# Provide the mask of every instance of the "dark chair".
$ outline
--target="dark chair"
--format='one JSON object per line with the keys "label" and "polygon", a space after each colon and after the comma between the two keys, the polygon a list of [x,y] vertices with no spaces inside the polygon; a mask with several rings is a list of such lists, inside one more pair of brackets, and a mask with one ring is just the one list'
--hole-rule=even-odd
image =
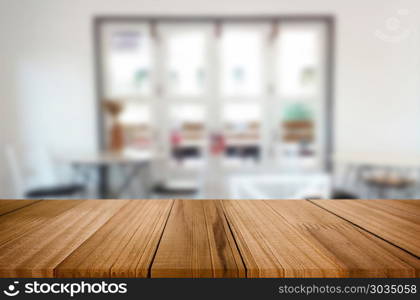
{"label": "dark chair", "polygon": [[58,198],[69,197],[75,197],[80,196],[84,194],[86,190],[85,186],[77,184],[71,184],[67,185],[60,185],[38,188],[32,189],[25,192],[25,198],[53,198],[60,197]]}
{"label": "dark chair", "polygon": [[359,199],[359,197],[355,194],[351,192],[343,190],[337,189],[336,189],[332,191],[331,199]]}

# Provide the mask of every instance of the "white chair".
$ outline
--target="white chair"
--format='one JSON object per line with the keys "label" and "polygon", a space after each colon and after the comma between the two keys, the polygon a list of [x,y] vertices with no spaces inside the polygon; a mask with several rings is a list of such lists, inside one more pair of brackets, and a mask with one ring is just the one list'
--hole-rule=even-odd
{"label": "white chair", "polygon": [[40,161],[42,166],[39,166],[46,175],[43,182],[33,183],[29,182],[28,177],[24,175],[25,173],[22,161],[15,148],[11,145],[6,145],[4,151],[6,160],[11,177],[16,199],[17,198],[79,198],[83,196],[85,192],[85,186],[78,184],[62,184],[57,181],[52,169],[52,165],[45,155]]}

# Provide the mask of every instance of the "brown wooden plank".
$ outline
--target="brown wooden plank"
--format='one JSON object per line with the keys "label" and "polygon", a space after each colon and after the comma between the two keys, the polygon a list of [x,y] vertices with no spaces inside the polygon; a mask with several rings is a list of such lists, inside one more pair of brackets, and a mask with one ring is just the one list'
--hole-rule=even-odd
{"label": "brown wooden plank", "polygon": [[[349,212],[380,232],[380,226],[385,226],[385,233],[393,237],[397,235],[404,241],[414,243],[418,240],[409,229],[415,229],[419,222],[419,201],[377,200],[324,201],[228,200],[223,201],[201,200],[176,200],[171,212],[172,200],[106,200],[66,201],[46,200],[16,210],[0,217],[0,277],[134,277],[146,277],[152,263],[150,272],[152,277],[244,277],[246,272],[241,259],[245,262],[248,277],[420,277],[420,259],[404,251],[318,206],[318,202],[331,204],[348,203],[338,205],[340,212]],[[380,219],[388,220],[389,226],[379,224]],[[242,255],[238,254],[237,243]],[[234,232],[235,241],[230,230]]]}
{"label": "brown wooden plank", "polygon": [[313,203],[322,207],[359,226],[372,233],[397,246],[402,248],[420,258],[420,208],[417,204],[419,200],[409,200],[413,202],[402,201],[400,205],[396,206],[396,200],[393,202],[385,202],[391,200],[342,200],[338,201],[320,200],[314,200]]}
{"label": "brown wooden plank", "polygon": [[415,199],[405,200],[401,199],[403,200],[391,200],[391,202],[397,202],[403,204],[405,204],[409,206],[415,206],[417,210],[417,212],[420,207],[420,201],[419,199],[413,200]]}
{"label": "brown wooden plank", "polygon": [[35,203],[41,200],[0,200],[0,216],[27,206]]}
{"label": "brown wooden plank", "polygon": [[245,277],[244,267],[227,223],[221,206],[221,202],[216,200],[176,200],[173,207],[170,215],[151,269],[151,277]]}
{"label": "brown wooden plank", "polygon": [[390,199],[386,200],[380,200],[366,201],[363,203],[374,209],[386,211],[388,213],[398,216],[404,216],[404,219],[410,220],[410,221],[415,223],[420,224],[420,201],[406,200],[393,200]]}
{"label": "brown wooden plank", "polygon": [[27,233],[27,232],[32,231],[36,228],[38,228],[48,221],[54,218],[58,215],[79,204],[84,202],[81,200],[70,200],[57,202],[57,200],[44,200],[4,215],[0,217],[0,246]]}
{"label": "brown wooden plank", "polygon": [[[0,247],[0,277],[53,277],[55,267],[61,262],[95,232],[119,210],[128,202],[124,200],[89,200],[77,205],[54,218],[46,222],[41,226],[34,229],[28,232],[21,237],[10,241]],[[57,201],[57,205],[63,205],[62,201]]]}
{"label": "brown wooden plank", "polygon": [[125,206],[102,227],[69,256],[57,267],[55,272],[57,277],[147,277],[149,269],[170,210],[173,200],[155,200],[133,200]]}
{"label": "brown wooden plank", "polygon": [[279,216],[283,218],[290,224],[311,244],[320,252],[331,259],[342,272],[342,276],[347,277],[416,277],[420,272],[420,260],[400,249],[354,226],[350,223],[342,219],[307,201],[295,201],[291,200],[280,201],[273,200],[265,202],[274,209]]}
{"label": "brown wooden plank", "polygon": [[390,250],[384,250],[390,245],[383,245],[383,241],[358,229],[347,222],[305,201],[293,200],[275,200],[271,201],[255,200],[238,201],[232,200],[224,200],[224,205],[228,219],[247,269],[247,277],[396,277],[414,277],[420,267],[418,259],[395,247]]}
{"label": "brown wooden plank", "polygon": [[341,273],[336,264],[330,258],[319,252],[300,235],[293,227],[277,214],[263,200],[224,200],[223,203],[227,217],[247,270],[247,277],[339,277]]}

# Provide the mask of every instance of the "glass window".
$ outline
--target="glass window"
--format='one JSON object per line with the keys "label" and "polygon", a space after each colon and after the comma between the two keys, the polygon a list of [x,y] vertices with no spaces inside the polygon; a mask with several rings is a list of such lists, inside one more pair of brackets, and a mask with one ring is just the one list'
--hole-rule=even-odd
{"label": "glass window", "polygon": [[263,58],[262,54],[263,36],[261,32],[244,28],[233,28],[225,27],[222,32],[221,43],[221,85],[222,95],[230,97],[235,96],[256,96],[262,93],[263,74],[262,69]]}
{"label": "glass window", "polygon": [[224,105],[223,118],[225,122],[252,122],[259,121],[261,117],[261,108],[259,104],[251,103],[232,103]]}
{"label": "glass window", "polygon": [[173,105],[171,108],[171,116],[173,121],[178,122],[203,122],[205,118],[205,109],[203,105],[197,104],[176,104],[178,105]]}
{"label": "glass window", "polygon": [[206,77],[206,37],[204,31],[195,31],[187,30],[184,32],[174,32],[169,35],[167,40],[168,50],[168,71],[167,69],[169,95],[189,96],[198,96],[204,92]]}
{"label": "glass window", "polygon": [[151,122],[151,113],[150,108],[149,106],[144,104],[130,103],[126,103],[124,106],[123,110],[120,117],[120,121],[124,124],[130,125],[137,124],[146,124]]}
{"label": "glass window", "polygon": [[146,26],[141,28],[132,26],[132,28],[128,27],[114,28],[109,30],[106,41],[107,45],[106,65],[107,75],[106,83],[108,92],[107,97],[119,97],[141,95],[147,95],[151,94],[152,90],[151,71],[152,73],[152,41],[149,29]]}
{"label": "glass window", "polygon": [[317,92],[319,75],[319,34],[318,30],[311,28],[306,28],[280,27],[279,37],[277,43],[277,64],[278,76],[277,80],[281,96],[291,97],[314,96]]}

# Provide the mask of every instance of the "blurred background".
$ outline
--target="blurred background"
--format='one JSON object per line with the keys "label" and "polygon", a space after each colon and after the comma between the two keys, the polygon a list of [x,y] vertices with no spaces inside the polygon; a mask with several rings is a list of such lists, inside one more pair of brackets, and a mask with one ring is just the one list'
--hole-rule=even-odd
{"label": "blurred background", "polygon": [[413,0],[332,1],[218,0],[208,1],[194,0],[90,0],[0,0],[0,198],[232,198],[236,199],[373,198],[420,198],[420,2]]}

